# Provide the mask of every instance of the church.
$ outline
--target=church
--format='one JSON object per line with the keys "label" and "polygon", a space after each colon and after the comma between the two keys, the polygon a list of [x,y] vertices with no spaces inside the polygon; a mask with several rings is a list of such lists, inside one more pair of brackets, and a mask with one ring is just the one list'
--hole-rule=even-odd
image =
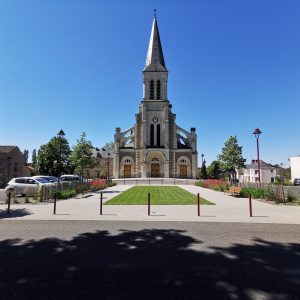
{"label": "church", "polygon": [[172,105],[168,99],[168,72],[165,62],[158,27],[156,16],[155,15],[153,22],[145,66],[142,72],[143,76],[143,99],[139,106],[139,111],[135,116],[135,124],[130,128],[124,131],[119,127],[116,128],[114,138],[113,175],[114,178],[146,178],[151,177],[162,178],[191,178],[196,179],[198,175],[197,137],[195,128],[191,128],[190,131],[183,129],[176,124],[176,115],[172,111]]}

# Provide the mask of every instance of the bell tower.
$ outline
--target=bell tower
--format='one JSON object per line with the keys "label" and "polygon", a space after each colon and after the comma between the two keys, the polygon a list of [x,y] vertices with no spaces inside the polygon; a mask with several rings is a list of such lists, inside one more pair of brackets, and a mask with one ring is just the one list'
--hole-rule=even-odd
{"label": "bell tower", "polygon": [[149,45],[146,60],[145,66],[143,70],[144,87],[143,90],[143,101],[162,100],[168,100],[167,95],[167,89],[168,71],[165,64],[159,32],[157,22],[156,16],[155,15],[153,22]]}

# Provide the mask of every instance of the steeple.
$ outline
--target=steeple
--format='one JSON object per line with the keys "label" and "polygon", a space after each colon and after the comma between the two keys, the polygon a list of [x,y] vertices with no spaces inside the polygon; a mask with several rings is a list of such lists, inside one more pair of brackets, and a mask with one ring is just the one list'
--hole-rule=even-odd
{"label": "steeple", "polygon": [[156,14],[154,17],[151,34],[149,44],[146,61],[145,66],[143,71],[146,72],[160,71],[167,72],[167,68],[166,68],[162,49],[159,32],[157,23]]}

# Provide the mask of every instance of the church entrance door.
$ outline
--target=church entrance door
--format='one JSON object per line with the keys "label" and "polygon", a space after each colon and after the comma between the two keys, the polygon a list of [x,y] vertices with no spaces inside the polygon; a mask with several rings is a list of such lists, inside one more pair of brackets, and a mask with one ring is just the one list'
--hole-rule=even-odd
{"label": "church entrance door", "polygon": [[187,178],[187,165],[180,165],[180,177],[183,178]]}
{"label": "church entrance door", "polygon": [[131,165],[124,165],[124,177],[128,178],[131,177]]}
{"label": "church entrance door", "polygon": [[160,177],[160,164],[158,163],[152,163],[151,166],[151,177]]}

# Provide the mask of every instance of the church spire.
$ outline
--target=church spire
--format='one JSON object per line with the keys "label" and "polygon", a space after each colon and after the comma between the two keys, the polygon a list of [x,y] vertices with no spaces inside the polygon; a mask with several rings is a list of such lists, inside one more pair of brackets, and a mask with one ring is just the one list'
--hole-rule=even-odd
{"label": "church spire", "polygon": [[149,44],[146,61],[145,66],[143,71],[167,71],[165,64],[162,48],[160,38],[157,22],[156,15],[156,11],[155,13],[152,28]]}

